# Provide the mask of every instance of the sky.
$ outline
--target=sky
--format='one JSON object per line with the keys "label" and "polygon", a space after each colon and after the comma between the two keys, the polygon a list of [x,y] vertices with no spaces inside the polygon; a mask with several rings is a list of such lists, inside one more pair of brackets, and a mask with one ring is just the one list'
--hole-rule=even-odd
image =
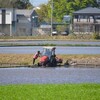
{"label": "sky", "polygon": [[49,0],[31,0],[29,1],[33,4],[32,5],[37,7],[38,6],[41,4],[47,3]]}

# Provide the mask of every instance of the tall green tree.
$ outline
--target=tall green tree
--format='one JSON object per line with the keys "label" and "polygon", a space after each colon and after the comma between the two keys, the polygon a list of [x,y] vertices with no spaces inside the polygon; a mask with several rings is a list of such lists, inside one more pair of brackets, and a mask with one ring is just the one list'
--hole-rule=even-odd
{"label": "tall green tree", "polygon": [[61,22],[63,18],[64,15],[71,15],[72,17],[73,12],[79,10],[90,6],[94,7],[98,7],[98,5],[96,1],[97,0],[53,0],[53,7],[51,7],[52,3],[52,0],[49,0],[48,4],[46,5],[44,5],[40,6],[40,8],[39,13],[38,13],[41,19],[41,21],[47,20],[45,21],[50,21],[51,15],[51,10],[53,10],[53,22]]}
{"label": "tall green tree", "polygon": [[48,6],[44,4],[42,4],[41,6],[40,4],[40,9],[37,9],[37,14],[38,12],[40,22],[49,22],[48,13]]}

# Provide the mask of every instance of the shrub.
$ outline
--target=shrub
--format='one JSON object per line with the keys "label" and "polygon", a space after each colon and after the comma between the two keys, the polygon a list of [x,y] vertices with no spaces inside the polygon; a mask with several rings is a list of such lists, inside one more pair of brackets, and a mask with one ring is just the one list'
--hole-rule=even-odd
{"label": "shrub", "polygon": [[99,33],[93,33],[93,39],[100,39]]}

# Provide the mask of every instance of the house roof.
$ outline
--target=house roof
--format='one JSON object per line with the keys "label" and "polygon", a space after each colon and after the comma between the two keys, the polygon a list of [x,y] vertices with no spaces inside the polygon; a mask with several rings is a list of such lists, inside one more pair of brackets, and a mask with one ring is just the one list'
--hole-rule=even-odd
{"label": "house roof", "polygon": [[29,10],[23,9],[25,10],[21,9],[17,9],[16,11],[17,15],[21,15],[30,16],[34,10]]}
{"label": "house roof", "polygon": [[87,7],[87,8],[79,10],[73,13],[75,15],[100,15],[100,9],[95,7]]}
{"label": "house roof", "polygon": [[19,9],[7,8],[0,8],[0,10],[4,10],[11,11],[15,10],[17,15],[23,15],[29,17],[30,17],[33,12],[36,14],[35,9],[27,10],[29,9]]}

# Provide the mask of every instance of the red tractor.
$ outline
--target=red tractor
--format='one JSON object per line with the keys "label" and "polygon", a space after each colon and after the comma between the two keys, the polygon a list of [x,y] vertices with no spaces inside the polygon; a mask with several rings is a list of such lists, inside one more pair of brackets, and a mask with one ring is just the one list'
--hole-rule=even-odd
{"label": "red tractor", "polygon": [[45,66],[52,67],[56,67],[56,66],[61,64],[63,61],[61,58],[56,57],[55,53],[55,49],[57,48],[54,47],[45,47],[44,46],[43,51],[41,55],[40,60],[38,64],[38,66],[43,66],[47,67]]}

